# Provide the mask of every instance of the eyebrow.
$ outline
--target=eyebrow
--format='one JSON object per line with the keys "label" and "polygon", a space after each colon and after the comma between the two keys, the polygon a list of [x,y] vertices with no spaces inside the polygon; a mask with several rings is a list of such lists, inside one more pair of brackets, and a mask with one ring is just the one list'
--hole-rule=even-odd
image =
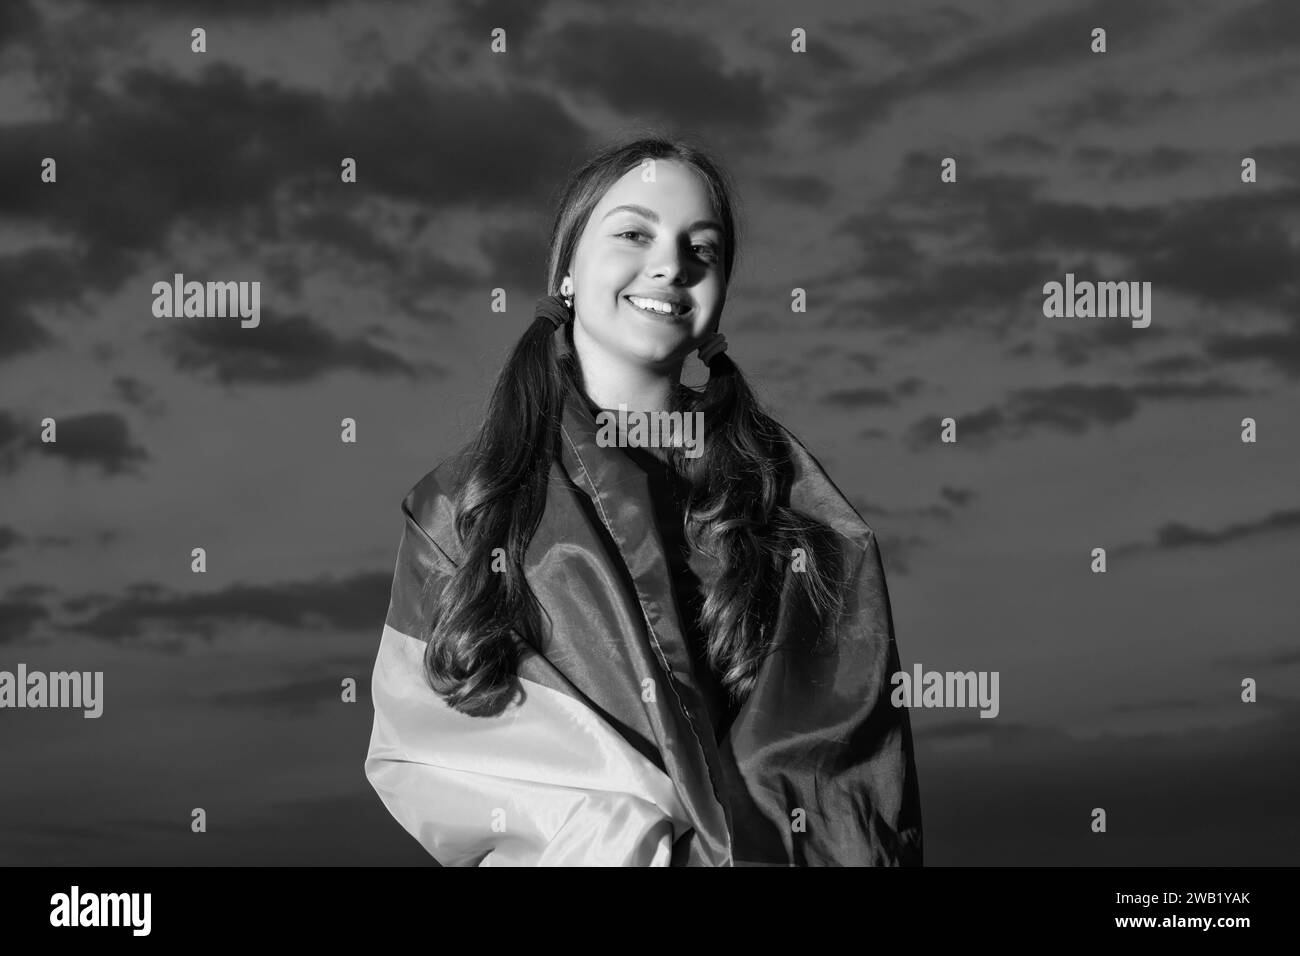
{"label": "eyebrow", "polygon": [[[633,204],[624,204],[615,207],[610,210],[602,217],[602,221],[621,211],[629,211],[637,214],[657,224],[660,223],[660,217],[652,210],[644,206]],[[721,233],[725,231],[717,221],[704,219],[695,221],[688,226],[688,231],[707,228],[714,229]]]}

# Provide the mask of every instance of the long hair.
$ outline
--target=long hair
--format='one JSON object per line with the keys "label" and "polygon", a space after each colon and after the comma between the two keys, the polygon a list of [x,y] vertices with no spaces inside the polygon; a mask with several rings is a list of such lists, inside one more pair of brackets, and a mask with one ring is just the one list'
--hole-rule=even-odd
{"label": "long hair", "polygon": [[[576,351],[557,348],[552,323],[540,315],[525,331],[507,359],[490,398],[485,420],[469,449],[467,469],[455,495],[454,527],[465,556],[435,603],[423,662],[430,685],[454,708],[473,717],[499,714],[517,693],[518,637],[537,648],[541,637],[540,606],[524,577],[524,557],[545,508],[551,463],[557,455],[565,396],[584,385]],[[707,634],[708,662],[734,703],[743,701],[754,685],[761,662],[770,652],[786,572],[796,548],[802,549],[801,573],[789,575],[803,591],[809,612],[824,622],[836,604],[837,555],[831,529],[787,507],[792,471],[788,441],[760,405],[739,370],[724,352],[712,358],[707,386],[674,388],[669,410],[703,413],[705,441],[698,459],[671,452],[670,463],[689,484],[684,530],[688,543],[717,559],[719,571],[701,606],[697,623]],[[557,294],[590,214],[610,186],[646,159],[679,161],[701,174],[724,235],[724,281],[729,283],[735,261],[737,222],[730,177],[701,149],[685,141],[652,136],[601,148],[564,185],[550,235],[548,294]],[[494,550],[504,548],[504,570],[494,570]]]}

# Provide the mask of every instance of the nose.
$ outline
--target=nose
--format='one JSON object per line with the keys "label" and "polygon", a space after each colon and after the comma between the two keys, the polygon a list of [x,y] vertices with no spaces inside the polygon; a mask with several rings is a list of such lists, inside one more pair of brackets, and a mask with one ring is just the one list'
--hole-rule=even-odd
{"label": "nose", "polygon": [[660,279],[666,278],[673,283],[684,281],[688,276],[686,265],[688,258],[683,255],[680,242],[669,242],[662,245],[657,253],[652,259],[652,263],[647,273],[651,278]]}

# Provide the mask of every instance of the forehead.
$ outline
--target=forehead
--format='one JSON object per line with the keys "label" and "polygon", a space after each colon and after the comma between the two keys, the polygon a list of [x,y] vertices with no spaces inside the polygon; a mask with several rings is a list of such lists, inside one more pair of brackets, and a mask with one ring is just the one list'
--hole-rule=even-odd
{"label": "forehead", "polygon": [[654,164],[654,180],[647,182],[644,178],[644,166],[640,164],[626,173],[608,189],[593,210],[591,221],[596,224],[615,207],[623,205],[637,205],[645,207],[655,213],[665,222],[715,218],[706,183],[696,171],[677,162],[659,161]]}

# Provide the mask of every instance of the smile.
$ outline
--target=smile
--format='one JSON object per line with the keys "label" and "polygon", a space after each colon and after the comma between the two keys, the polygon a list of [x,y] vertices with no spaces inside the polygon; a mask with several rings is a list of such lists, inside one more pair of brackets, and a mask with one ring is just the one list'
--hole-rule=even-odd
{"label": "smile", "polygon": [[667,323],[676,324],[693,314],[694,306],[689,307],[686,312],[662,312],[642,307],[631,301],[627,296],[621,297],[634,309],[642,314]]}

